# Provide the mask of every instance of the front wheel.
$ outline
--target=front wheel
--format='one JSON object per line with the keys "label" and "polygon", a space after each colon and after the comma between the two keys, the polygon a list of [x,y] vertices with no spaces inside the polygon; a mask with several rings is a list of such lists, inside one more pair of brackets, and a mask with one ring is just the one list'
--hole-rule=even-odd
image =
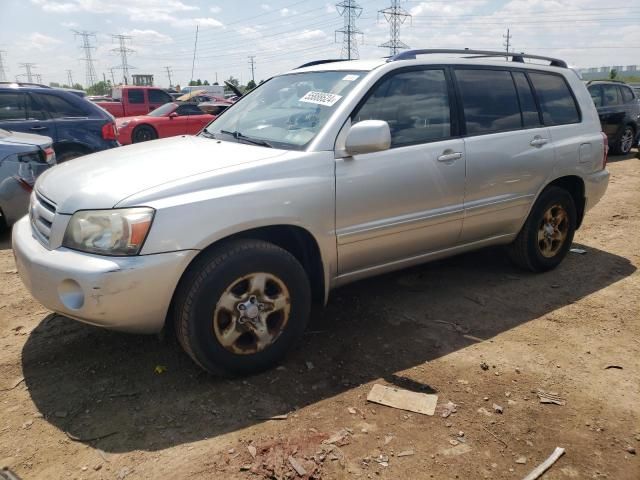
{"label": "front wheel", "polygon": [[541,272],[550,270],[558,266],[564,258],[572,244],[577,222],[576,207],[572,196],[564,189],[553,186],[543,191],[533,207],[522,229],[515,240],[509,247],[509,255],[516,265],[535,272]]}
{"label": "front wheel", "polygon": [[153,140],[158,138],[156,130],[152,127],[148,125],[141,125],[136,127],[132,134],[132,143],[138,143]]}
{"label": "front wheel", "polygon": [[299,262],[288,252],[268,242],[253,240],[238,240],[214,249],[207,253],[191,267],[181,282],[176,295],[174,319],[177,337],[182,346],[195,362],[211,373],[245,375],[268,369],[278,362],[301,336],[308,321],[311,299],[309,282],[305,271]]}

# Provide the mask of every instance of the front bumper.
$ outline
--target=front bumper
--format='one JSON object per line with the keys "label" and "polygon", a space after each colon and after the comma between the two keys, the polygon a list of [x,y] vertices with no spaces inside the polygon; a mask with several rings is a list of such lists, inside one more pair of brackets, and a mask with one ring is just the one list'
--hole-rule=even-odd
{"label": "front bumper", "polygon": [[12,239],[13,249],[19,274],[26,287],[37,300],[47,308],[61,314],[86,323],[111,329],[139,333],[157,333],[162,329],[174,291],[182,274],[197,252],[192,250],[130,257],[109,257],[83,253],[63,248],[48,250],[33,236],[28,218],[24,217],[14,225]]}

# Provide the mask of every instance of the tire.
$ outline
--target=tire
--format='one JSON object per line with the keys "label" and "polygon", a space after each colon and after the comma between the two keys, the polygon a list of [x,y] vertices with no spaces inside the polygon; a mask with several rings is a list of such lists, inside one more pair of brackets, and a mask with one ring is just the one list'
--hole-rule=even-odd
{"label": "tire", "polygon": [[82,156],[86,154],[86,152],[79,150],[68,150],[63,152],[59,155],[56,155],[56,163],[59,164]]}
{"label": "tire", "polygon": [[[535,272],[544,272],[555,268],[562,262],[572,244],[577,222],[577,216],[575,204],[572,196],[565,190],[559,187],[551,186],[544,190],[535,203],[523,227],[515,240],[508,248],[510,258],[519,267]],[[556,220],[561,218],[561,209],[565,214],[565,220],[557,222],[557,225],[553,226],[554,222],[545,222],[545,213],[552,212],[546,219],[552,218]],[[557,238],[563,237],[563,241],[550,239],[547,235]],[[564,231],[564,235],[558,235],[556,231],[560,232]],[[541,235],[544,239],[540,240]]]}
{"label": "tire", "polygon": [[629,154],[635,142],[635,131],[631,125],[624,125],[620,130],[616,136],[612,146],[612,153],[616,155],[625,155]]}
{"label": "tire", "polygon": [[136,127],[132,133],[132,143],[138,143],[153,140],[158,138],[158,134],[154,128],[148,125],[141,125]]}
{"label": "tire", "polygon": [[[293,344],[302,336],[308,321],[311,302],[311,292],[308,278],[302,265],[286,250],[267,242],[256,240],[238,240],[221,245],[206,253],[191,266],[181,281],[174,299],[174,325],[178,341],[189,356],[204,369],[213,374],[234,375],[246,375],[266,370],[281,360]],[[262,325],[263,338],[272,337],[261,346],[257,324]],[[259,285],[261,276],[265,276],[264,289],[252,288],[253,284]]]}

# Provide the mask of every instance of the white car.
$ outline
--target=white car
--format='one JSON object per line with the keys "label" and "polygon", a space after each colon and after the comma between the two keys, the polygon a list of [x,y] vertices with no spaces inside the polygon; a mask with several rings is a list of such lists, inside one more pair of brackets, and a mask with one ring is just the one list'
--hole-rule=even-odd
{"label": "white car", "polygon": [[41,176],[32,195],[30,214],[14,226],[13,245],[20,276],[33,295],[47,308],[83,322],[123,331],[155,333],[171,325],[187,353],[207,371],[244,374],[268,368],[279,360],[304,331],[312,302],[325,303],[332,288],[366,277],[492,245],[506,245],[517,265],[538,272],[555,268],[565,256],[586,212],[600,200],[608,185],[607,146],[591,96],[576,74],[561,60],[526,55],[484,51],[424,50],[404,52],[387,60],[314,63],[270,79],[225,112],[198,135],[169,138],[95,154],[55,167]]}

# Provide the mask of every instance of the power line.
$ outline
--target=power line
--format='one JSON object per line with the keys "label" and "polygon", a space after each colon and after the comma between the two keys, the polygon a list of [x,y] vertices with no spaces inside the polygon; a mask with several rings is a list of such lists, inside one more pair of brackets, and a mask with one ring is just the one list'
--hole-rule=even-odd
{"label": "power line", "polygon": [[130,65],[129,66],[127,54],[135,52],[126,46],[126,42],[133,37],[121,34],[117,35],[112,35],[112,40],[118,40],[119,46],[111,50],[120,54],[121,62],[120,66],[113,67],[122,70],[122,75],[125,85],[129,84],[128,83],[129,75],[129,69],[134,69],[136,68]]}
{"label": "power line", "polygon": [[397,54],[400,49],[408,49],[410,46],[400,40],[400,27],[406,20],[406,19],[411,17],[410,13],[400,6],[400,0],[391,0],[391,5],[385,9],[379,11],[390,25],[390,40],[380,45],[380,47],[389,48],[391,56]]}
{"label": "power line", "polygon": [[31,71],[36,67],[36,63],[19,63],[20,67],[25,69],[25,74],[29,83],[33,83],[33,81],[34,73]]}
{"label": "power line", "polygon": [[92,86],[98,82],[91,51],[96,48],[91,45],[91,37],[95,38],[95,33],[86,31],[82,31],[72,30],[77,38],[79,35],[82,39],[82,44],[81,48],[84,52],[84,58],[80,59],[85,62],[86,70],[86,80],[87,86]]}
{"label": "power line", "polygon": [[251,77],[253,82],[255,83],[255,55],[251,55],[247,57],[249,58],[249,63],[251,71]]}
{"label": "power line", "polygon": [[344,17],[344,25],[342,29],[335,31],[343,34],[343,42],[341,56],[350,60],[359,58],[359,54],[357,40],[358,35],[364,36],[363,32],[356,27],[355,23],[356,19],[360,17],[362,13],[362,7],[354,0],[345,0],[335,5],[340,16]]}
{"label": "power line", "polygon": [[173,86],[171,76],[171,68],[172,67],[168,66],[163,67],[165,68],[168,77],[169,83],[169,88],[171,88]]}
{"label": "power line", "polygon": [[506,35],[502,35],[504,40],[503,45],[505,48],[506,53],[509,53],[511,47],[512,50],[511,39],[512,37],[510,33],[510,29],[508,27]]}
{"label": "power line", "polygon": [[0,50],[0,81],[7,81],[7,77],[6,70],[4,65],[3,54],[6,54],[6,51]]}

